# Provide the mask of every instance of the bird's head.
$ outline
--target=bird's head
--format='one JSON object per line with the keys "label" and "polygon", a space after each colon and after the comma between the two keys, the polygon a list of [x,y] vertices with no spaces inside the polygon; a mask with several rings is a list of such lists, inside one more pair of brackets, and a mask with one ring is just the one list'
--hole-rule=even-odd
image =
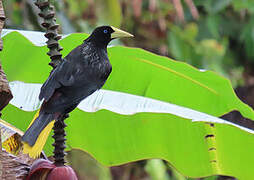
{"label": "bird's head", "polygon": [[116,28],[112,26],[100,26],[95,29],[90,36],[90,40],[96,42],[96,44],[104,46],[107,46],[110,41],[116,38],[129,37],[133,37],[133,35],[129,33]]}

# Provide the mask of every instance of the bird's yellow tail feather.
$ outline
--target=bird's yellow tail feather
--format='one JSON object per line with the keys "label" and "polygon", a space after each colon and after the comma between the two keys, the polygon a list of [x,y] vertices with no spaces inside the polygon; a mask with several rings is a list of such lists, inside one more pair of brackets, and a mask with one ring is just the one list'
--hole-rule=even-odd
{"label": "bird's yellow tail feather", "polygon": [[[23,143],[23,152],[24,154],[28,154],[31,158],[35,158],[39,157],[46,142],[50,132],[53,127],[55,121],[53,120],[45,127],[39,135],[34,145],[32,146],[25,142],[21,142]],[[38,110],[33,119],[28,127],[29,128],[32,124],[34,121],[39,115],[40,110]]]}

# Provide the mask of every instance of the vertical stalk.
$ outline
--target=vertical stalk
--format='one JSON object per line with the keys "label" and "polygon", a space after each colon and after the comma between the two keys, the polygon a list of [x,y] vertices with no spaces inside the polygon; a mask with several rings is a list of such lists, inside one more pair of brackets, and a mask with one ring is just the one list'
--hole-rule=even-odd
{"label": "vertical stalk", "polygon": [[60,63],[62,59],[62,55],[60,52],[63,48],[59,45],[58,40],[62,38],[61,37],[57,32],[57,28],[60,26],[57,24],[56,23],[56,18],[54,17],[55,15],[54,8],[50,3],[48,0],[37,0],[35,3],[35,4],[41,11],[38,15],[43,18],[44,22],[41,24],[46,30],[45,37],[49,40],[45,43],[47,43],[47,47],[49,48],[49,52],[47,53],[50,57],[51,61],[49,64],[50,65],[54,68]]}
{"label": "vertical stalk", "polygon": [[[58,35],[57,30],[59,26],[56,22],[54,8],[50,3],[48,0],[36,0],[35,4],[41,11],[38,15],[43,18],[44,22],[41,24],[46,30],[45,37],[49,40],[45,43],[47,43],[47,47],[49,48],[49,52],[47,53],[50,57],[51,61],[49,64],[50,65],[54,68],[56,68],[58,64],[62,61],[62,55],[60,52],[63,48],[59,45],[58,40],[62,37]],[[64,158],[66,154],[64,150],[66,146],[65,145],[65,136],[66,136],[64,128],[66,127],[66,123],[65,125],[64,120],[69,115],[64,115],[59,118],[55,121],[53,129],[55,134],[51,137],[53,137],[55,141],[52,145],[55,147],[54,150],[54,157],[55,159],[54,164],[57,166],[64,166],[65,162]]]}
{"label": "vertical stalk", "polygon": [[65,138],[66,134],[64,130],[65,126],[66,128],[66,123],[65,125],[64,120],[66,117],[62,116],[64,117],[59,118],[54,124],[53,131],[54,129],[54,135],[51,137],[53,137],[55,141],[52,145],[55,147],[54,150],[54,164],[57,166],[63,166],[65,163],[66,162],[64,158],[66,154],[64,150],[66,148],[65,143],[66,139]]}

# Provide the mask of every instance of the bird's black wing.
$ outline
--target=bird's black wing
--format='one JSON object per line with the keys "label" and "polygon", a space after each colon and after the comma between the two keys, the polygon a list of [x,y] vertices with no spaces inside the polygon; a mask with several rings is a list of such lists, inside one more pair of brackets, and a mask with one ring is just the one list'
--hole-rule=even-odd
{"label": "bird's black wing", "polygon": [[[41,91],[39,97],[40,100],[44,99],[46,102],[51,98],[55,91],[55,90],[64,86],[71,86],[76,83],[78,83],[74,81],[78,78],[74,78],[77,76],[82,72],[82,70],[78,63],[75,62],[79,57],[81,54],[80,52],[82,47],[78,45],[78,47],[71,51],[69,55],[65,57],[61,63],[53,70],[49,77],[46,81],[41,88]],[[84,76],[84,74],[81,75]]]}

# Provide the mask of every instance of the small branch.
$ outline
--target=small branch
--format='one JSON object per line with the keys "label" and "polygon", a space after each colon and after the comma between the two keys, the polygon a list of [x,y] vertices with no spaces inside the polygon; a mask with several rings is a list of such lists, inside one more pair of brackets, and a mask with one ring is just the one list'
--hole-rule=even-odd
{"label": "small branch", "polygon": [[195,20],[198,20],[199,18],[199,14],[197,9],[192,0],[185,0],[185,2],[188,6],[192,15]]}
{"label": "small branch", "polygon": [[139,17],[141,16],[142,6],[142,4],[143,0],[132,0],[132,9],[133,7],[134,16],[138,18]]}
{"label": "small branch", "polygon": [[155,12],[155,11],[157,7],[156,0],[149,0],[149,8],[150,12]]}
{"label": "small branch", "polygon": [[182,5],[180,0],[172,0],[174,7],[175,7],[177,16],[180,22],[184,22],[184,14]]}

